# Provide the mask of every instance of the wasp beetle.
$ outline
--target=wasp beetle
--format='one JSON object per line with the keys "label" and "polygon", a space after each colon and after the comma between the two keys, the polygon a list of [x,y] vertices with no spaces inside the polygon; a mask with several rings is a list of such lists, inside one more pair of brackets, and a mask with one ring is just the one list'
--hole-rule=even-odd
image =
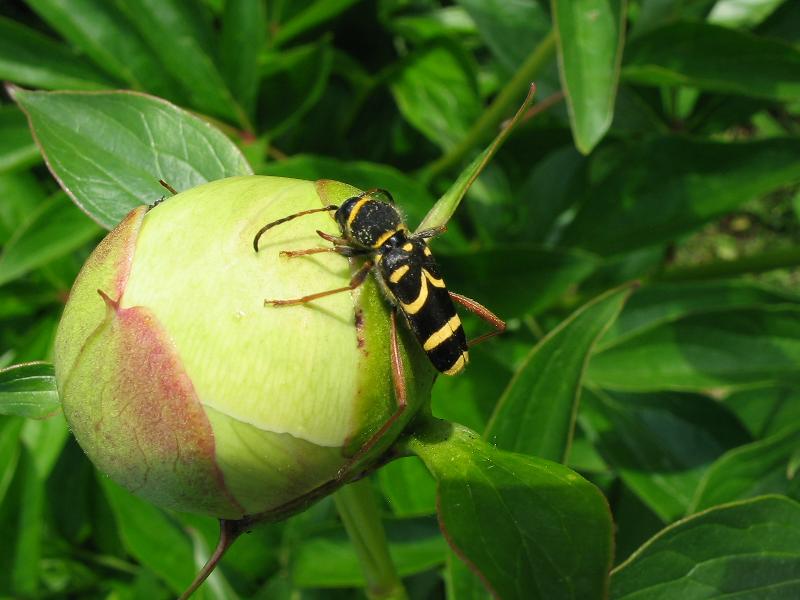
{"label": "wasp beetle", "polygon": [[255,235],[253,246],[257,253],[259,239],[268,230],[275,226],[301,216],[319,212],[333,212],[341,232],[341,238],[317,231],[319,236],[334,246],[296,251],[283,251],[282,255],[292,257],[332,251],[347,257],[362,256],[367,259],[345,287],[324,291],[293,299],[265,300],[265,305],[284,306],[304,303],[333,294],[353,290],[363,283],[370,271],[374,272],[392,306],[392,346],[393,367],[397,367],[395,311],[399,310],[435,368],[446,376],[461,373],[469,360],[468,345],[462,325],[453,305],[454,300],[494,326],[495,330],[472,341],[470,345],[504,331],[505,323],[487,309],[473,300],[447,290],[438,266],[427,244],[427,240],[445,231],[446,227],[441,227],[410,233],[388,191],[373,189],[347,199],[340,205],[330,205],[293,214],[265,225]]}

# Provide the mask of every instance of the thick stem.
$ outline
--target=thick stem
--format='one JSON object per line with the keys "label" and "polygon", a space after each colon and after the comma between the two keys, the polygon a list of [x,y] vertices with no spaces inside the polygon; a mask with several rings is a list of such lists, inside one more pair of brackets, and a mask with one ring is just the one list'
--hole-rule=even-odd
{"label": "thick stem", "polygon": [[354,546],[367,581],[366,592],[369,598],[376,600],[407,600],[407,595],[389,554],[387,541],[370,481],[365,478],[343,487],[334,494],[335,503],[346,530]]}
{"label": "thick stem", "polygon": [[423,179],[428,180],[461,163],[470,152],[488,138],[492,137],[509,112],[518,102],[520,96],[524,94],[544,66],[549,62],[556,50],[556,32],[552,30],[541,41],[528,57],[511,79],[507,83],[457,146],[429,165],[422,172]]}

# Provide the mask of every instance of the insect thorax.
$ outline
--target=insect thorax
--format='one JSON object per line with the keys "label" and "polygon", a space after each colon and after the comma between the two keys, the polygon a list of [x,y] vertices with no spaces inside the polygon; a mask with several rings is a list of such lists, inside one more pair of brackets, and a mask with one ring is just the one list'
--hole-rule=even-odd
{"label": "insect thorax", "polygon": [[367,197],[360,198],[356,197],[349,199],[343,203],[337,211],[335,216],[344,236],[356,244],[368,248],[377,249],[397,230],[405,227],[402,218],[396,208],[387,203]]}

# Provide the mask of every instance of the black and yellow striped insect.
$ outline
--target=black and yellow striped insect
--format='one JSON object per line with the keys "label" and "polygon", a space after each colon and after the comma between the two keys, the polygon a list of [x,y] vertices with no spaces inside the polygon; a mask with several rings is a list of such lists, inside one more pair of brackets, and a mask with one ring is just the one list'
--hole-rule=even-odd
{"label": "black and yellow striped insect", "polygon": [[[265,304],[280,306],[304,303],[329,295],[355,289],[364,282],[369,272],[373,271],[392,305],[403,314],[409,326],[435,368],[445,375],[454,375],[461,372],[469,361],[467,340],[460,320],[455,310],[453,300],[493,325],[497,329],[474,340],[473,344],[505,330],[505,323],[475,301],[447,290],[439,268],[427,244],[427,240],[443,232],[445,227],[436,228],[410,233],[388,191],[375,189],[347,199],[339,206],[334,205],[303,211],[267,224],[258,231],[252,243],[257,252],[260,237],[270,228],[300,216],[318,212],[332,211],[341,231],[341,238],[317,231],[322,238],[333,243],[333,247],[281,252],[285,256],[293,257],[324,252],[335,252],[345,256],[363,256],[367,259],[345,287],[324,291],[293,299],[265,300]],[[393,364],[397,357],[394,311],[392,317]]]}

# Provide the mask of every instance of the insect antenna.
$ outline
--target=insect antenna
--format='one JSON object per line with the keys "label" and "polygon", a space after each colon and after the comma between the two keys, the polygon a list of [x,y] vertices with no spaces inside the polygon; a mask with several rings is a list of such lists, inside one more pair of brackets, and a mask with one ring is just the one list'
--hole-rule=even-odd
{"label": "insect antenna", "polygon": [[256,234],[253,241],[253,246],[255,251],[258,252],[258,243],[261,236],[268,230],[273,227],[296,218],[302,216],[314,213],[329,211],[334,211],[338,209],[338,205],[328,205],[326,207],[308,210],[299,212],[269,223],[260,229]]}

